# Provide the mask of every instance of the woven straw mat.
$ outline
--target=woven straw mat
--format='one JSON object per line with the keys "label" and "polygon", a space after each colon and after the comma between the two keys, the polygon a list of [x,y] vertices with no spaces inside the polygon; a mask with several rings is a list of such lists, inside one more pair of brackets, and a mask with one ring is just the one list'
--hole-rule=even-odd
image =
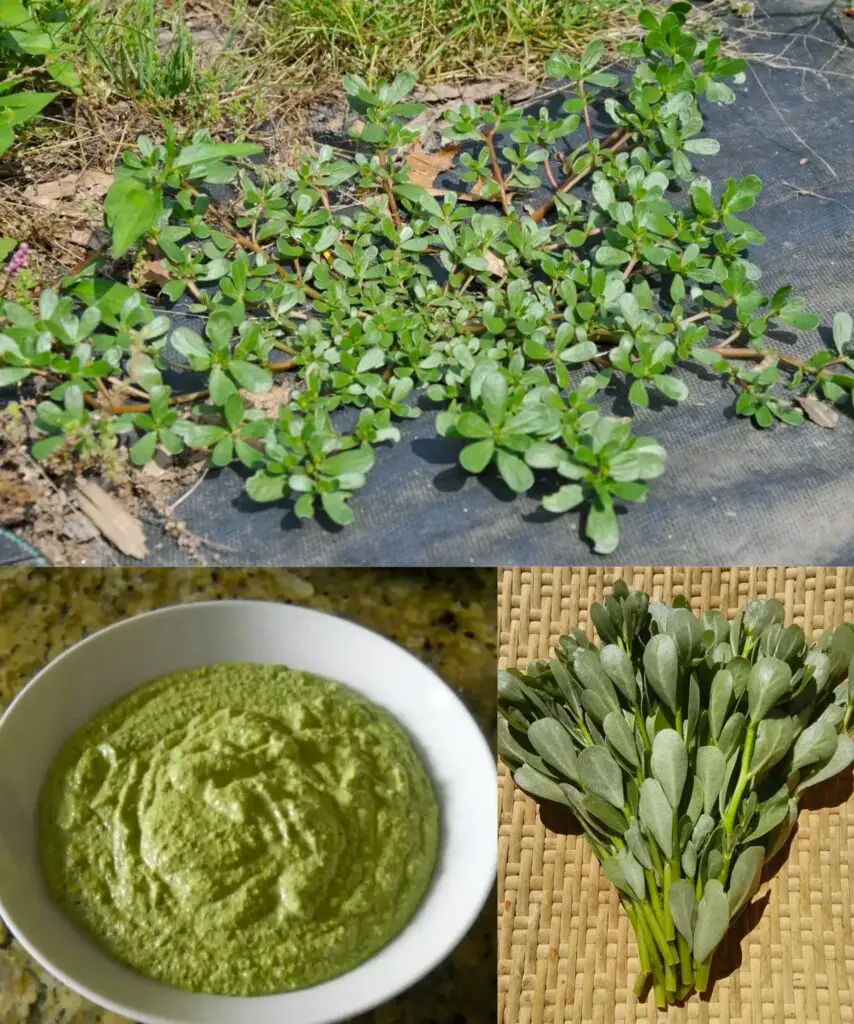
{"label": "woven straw mat", "polygon": [[[712,1024],[836,1024],[854,1022],[854,931],[851,919],[851,877],[854,860],[854,803],[850,771],[840,781],[809,791],[817,795],[801,810],[796,836],[778,872],[763,885],[718,952],[711,996],[691,995],[684,1005],[657,1014],[652,996],[642,1005],[632,994],[638,967],[635,942],[614,888],[601,873],[596,859],[569,819],[558,833],[543,826],[537,805],[516,788],[509,773],[500,764],[499,903],[498,978],[499,1024],[562,1024],[566,1022],[708,1022]],[[548,656],[558,637],[576,625],[589,630],[588,607],[605,596],[617,577],[661,601],[685,594],[694,610],[719,609],[729,616],[752,599],[774,596],[785,605],[787,623],[796,622],[815,638],[825,626],[854,618],[854,568],[516,568],[499,570],[499,666],[524,668],[529,660]]]}

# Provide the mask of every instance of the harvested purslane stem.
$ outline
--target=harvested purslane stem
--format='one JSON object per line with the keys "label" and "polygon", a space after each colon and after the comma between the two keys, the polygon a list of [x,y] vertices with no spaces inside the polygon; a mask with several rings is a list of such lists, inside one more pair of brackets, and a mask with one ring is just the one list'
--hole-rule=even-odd
{"label": "harvested purslane stem", "polygon": [[574,812],[610,881],[616,886],[635,933],[641,969],[635,989],[639,998],[651,981],[659,1007],[707,988],[713,955],[730,925],[758,888],[764,864],[782,848],[795,826],[801,794],[854,764],[854,740],[847,733],[854,723],[854,626],[846,623],[830,628],[811,646],[799,625],[784,626],[784,608],[777,600],[755,601],[729,621],[717,610],[696,617],[682,600],[656,605],[618,580],[604,605],[592,604],[590,614],[603,646],[593,645],[581,629],[561,638],[554,659],[531,662],[526,674],[512,669],[499,677],[498,749],[518,785],[535,798],[563,803]]}
{"label": "harvested purslane stem", "polygon": [[[786,286],[764,295],[747,251],[765,240],[742,216],[755,204],[762,182],[752,174],[716,189],[691,163],[695,155],[715,155],[720,144],[703,134],[701,103],[732,103],[746,62],[721,55],[720,39],[700,39],[685,28],[688,4],[676,3],[665,12],[640,14],[645,36],[622,47],[634,67],[631,76],[602,69],[603,47],[593,43],[577,61],[555,54],[545,69],[566,84],[561,110],[514,108],[498,95],[489,106],[465,105],[446,113],[444,136],[456,152],[457,190],[423,187],[406,158],[420,134],[410,123],[424,107],[409,100],[416,80],[408,73],[376,88],[351,75],[343,84],[359,120],[352,130],[361,151],[345,159],[325,146],[276,180],[269,168],[239,169],[236,163],[261,149],[249,143],[214,143],[205,131],[182,143],[167,124],[160,145],[143,136],[125,155],[104,203],[114,259],[136,253],[129,282],[161,281],[158,316],[142,291],[122,281],[95,278],[103,256],[56,291],[43,291],[38,310],[7,301],[0,311],[0,387],[28,383],[38,389],[36,458],[94,457],[126,431],[136,434],[129,458],[141,466],[161,451],[205,450],[214,469],[238,462],[251,471],[245,488],[256,502],[289,500],[300,518],[322,513],[342,526],[354,520],[350,499],[366,482],[379,446],[399,440],[398,422],[436,406],[437,432],[460,442],[459,462],[470,474],[496,473],[514,493],[529,492],[538,480],[547,512],[586,511],[585,530],[598,553],[612,552],[619,542],[618,505],[645,500],[650,482],[665,470],[665,451],[655,438],[635,436],[631,419],[608,416],[603,406],[622,390],[634,407],[683,402],[689,389],[679,366],[704,364],[733,386],[736,412],[763,427],[803,420],[794,396],[848,402],[854,380],[851,318],[842,312],[834,323],[834,351],[822,348],[805,361],[775,351],[765,338],[781,325],[812,331],[820,322]],[[190,394],[174,394],[164,374],[182,361],[205,378]],[[296,388],[278,408],[258,399],[286,369],[296,373]],[[205,318],[204,334],[170,323],[168,303]],[[345,406],[359,411],[356,424],[345,430],[330,415]],[[234,203],[217,202],[222,183],[234,183]]]}

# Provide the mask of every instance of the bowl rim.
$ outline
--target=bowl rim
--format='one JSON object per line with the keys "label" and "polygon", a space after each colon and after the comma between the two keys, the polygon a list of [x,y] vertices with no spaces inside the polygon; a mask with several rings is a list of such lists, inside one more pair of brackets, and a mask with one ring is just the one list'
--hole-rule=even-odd
{"label": "bowl rim", "polygon": [[[16,706],[34,686],[74,652],[97,642],[106,633],[120,632],[142,618],[165,617],[196,609],[240,605],[277,606],[307,617],[340,621],[373,639],[394,647],[426,673],[443,689],[457,713],[469,718],[477,738],[474,743],[493,765],[495,756],[479,723],[455,690],[435,670],[398,642],[343,615],[288,601],[259,599],[224,598],[173,603],[128,616],[94,631],[67,647],[36,671],[16,695],[0,717],[0,744],[3,740],[4,728]],[[470,877],[466,890],[472,897],[469,911],[455,928],[442,934],[442,940],[428,947],[429,952],[409,969],[398,971],[378,996],[368,994],[341,1010],[330,1010],[331,1016],[324,1016],[324,1024],[336,1024],[387,1003],[414,986],[449,957],[475,923],[496,883],[498,854],[496,837],[495,853],[491,858],[491,871],[485,873],[479,884],[476,877]],[[104,997],[57,966],[32,943],[5,908],[0,890],[0,916],[16,940],[35,961],[66,986],[100,1007],[143,1024],[196,1024],[196,1020],[148,1013],[144,1009]],[[201,995],[226,1002],[233,1000],[273,999],[291,994],[286,992],[253,997],[236,997],[228,995],[184,992],[183,995]],[[419,904],[419,909],[427,902],[438,871],[438,862],[430,886]],[[397,936],[362,963],[368,964],[394,941]],[[408,727],[399,722],[400,727],[412,738],[419,739]],[[115,959],[86,936],[102,955]],[[307,992],[328,982],[293,990]],[[173,988],[148,977],[149,982],[168,988]],[[413,916],[404,926],[399,935],[415,921]],[[442,807],[442,795],[436,792],[437,799]],[[127,692],[147,684],[140,682]],[[348,971],[337,978],[347,977]]]}

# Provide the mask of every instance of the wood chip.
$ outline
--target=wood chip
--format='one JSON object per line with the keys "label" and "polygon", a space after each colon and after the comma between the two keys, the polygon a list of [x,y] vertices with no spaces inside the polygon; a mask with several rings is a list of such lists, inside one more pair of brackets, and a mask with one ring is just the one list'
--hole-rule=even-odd
{"label": "wood chip", "polygon": [[80,509],[100,532],[109,541],[124,554],[135,559],[143,559],[148,552],[145,536],[141,524],[119,502],[91,480],[79,479],[75,485],[75,498]]}
{"label": "wood chip", "polygon": [[812,422],[825,429],[833,429],[837,426],[839,415],[835,408],[811,396],[795,399],[807,418]]}
{"label": "wood chip", "polygon": [[405,161],[410,171],[410,182],[428,189],[432,188],[438,174],[451,168],[459,150],[459,146],[448,146],[438,151],[429,153],[425,151],[419,141],[407,153]]}

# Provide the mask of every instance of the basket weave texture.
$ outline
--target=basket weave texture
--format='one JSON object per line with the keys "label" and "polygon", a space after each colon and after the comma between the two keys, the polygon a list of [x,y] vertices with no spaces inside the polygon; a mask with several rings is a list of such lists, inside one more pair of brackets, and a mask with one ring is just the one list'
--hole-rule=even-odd
{"label": "basket weave texture", "polygon": [[[613,885],[600,872],[598,862],[581,835],[552,831],[543,824],[536,803],[516,788],[508,771],[499,764],[500,823],[499,844],[498,1024],[537,1024],[650,1022],[728,1024],[851,1024],[854,1020],[854,931],[851,908],[854,867],[854,803],[851,774],[810,791],[785,859],[776,859],[752,903],[718,951],[711,997],[692,995],[684,1005],[657,1013],[652,995],[642,1004],[632,994],[639,963],[632,932]],[[617,578],[661,601],[684,595],[694,610],[719,609],[729,617],[754,598],[775,597],[785,605],[786,623],[797,622],[815,639],[826,626],[854,619],[854,568],[625,567],[619,568],[499,568],[499,666],[525,668],[527,661],[548,656],[560,636],[576,625],[593,634],[588,618],[589,605],[604,598]]]}

